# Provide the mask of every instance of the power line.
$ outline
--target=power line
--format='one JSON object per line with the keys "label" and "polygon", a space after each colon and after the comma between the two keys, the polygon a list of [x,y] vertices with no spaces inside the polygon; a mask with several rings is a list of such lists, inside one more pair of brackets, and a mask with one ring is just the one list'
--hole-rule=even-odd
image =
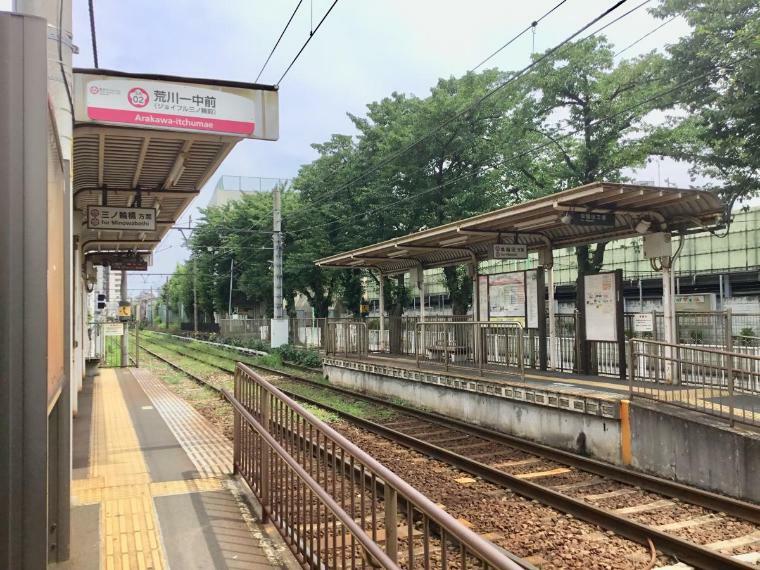
{"label": "power line", "polygon": [[[341,185],[330,194],[321,198],[329,196],[334,195],[366,177],[415,147],[458,119],[470,113],[485,101],[495,94],[525,75],[529,71],[553,55],[561,48],[589,28],[624,4],[628,0],[619,0],[609,8],[594,18],[558,44],[551,48],[532,62],[513,74],[505,81],[488,91],[469,105],[454,114],[434,128],[412,142],[382,159],[378,163]],[[651,0],[647,0],[639,6]]]}
{"label": "power line", "polygon": [[633,47],[671,22],[677,18],[674,16],[646,34],[642,36],[636,40],[614,54],[615,58],[616,57]]}
{"label": "power line", "polygon": [[279,80],[277,81],[276,86],[279,86],[282,81],[287,74],[300,56],[301,54],[314,36],[335,6],[339,0],[335,0],[331,5],[314,30],[310,32],[309,36],[291,62],[285,70]]}
{"label": "power line", "polygon": [[99,62],[97,44],[96,35],[95,16],[94,11],[93,0],[88,0],[91,37],[94,65],[95,69],[99,69]]}
{"label": "power line", "polygon": [[[484,168],[456,177],[450,180],[417,193],[371,210],[364,211],[345,219],[343,223],[337,225],[336,229],[345,227],[348,220],[374,213],[392,206],[405,202],[444,188],[468,178],[473,177],[483,172]],[[605,117],[592,121],[589,126],[594,126],[615,118],[636,108],[668,95],[695,81],[706,77],[716,69],[714,68],[701,74],[667,89],[655,95],[646,98],[634,104]],[[582,131],[578,128],[516,155],[492,168],[503,167],[520,158],[530,156],[535,151],[541,150]],[[297,234],[333,224],[336,222],[327,222],[325,223],[311,226],[290,232],[292,235]],[[749,55],[732,61],[731,63],[738,63],[749,58]]]}
{"label": "power line", "polygon": [[539,18],[524,28],[517,34],[471,69],[470,72],[474,72],[484,64],[502,51],[530,30],[535,30],[536,26],[544,19],[564,4],[568,0],[562,0],[550,9]]}
{"label": "power line", "polygon": [[254,83],[257,83],[263,72],[270,60],[287,30],[303,1],[304,0],[299,0],[298,4],[293,11],[281,33],[271,50],[256,78]]}

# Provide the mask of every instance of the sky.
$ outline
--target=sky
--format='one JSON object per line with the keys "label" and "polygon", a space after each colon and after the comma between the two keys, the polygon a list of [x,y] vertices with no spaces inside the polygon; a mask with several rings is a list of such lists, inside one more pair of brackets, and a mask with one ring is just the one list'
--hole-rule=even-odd
{"label": "sky", "polygon": [[[388,0],[340,0],[279,87],[280,138],[277,142],[244,140],[237,145],[184,215],[180,224],[199,217],[198,208],[205,206],[220,175],[233,175],[293,178],[301,166],[317,157],[310,144],[324,141],[335,133],[354,133],[347,113],[363,115],[368,102],[379,100],[395,91],[425,96],[440,77],[461,76],[559,1],[555,0],[516,1],[512,0]],[[298,0],[175,0],[159,2],[144,0],[95,0],[96,30],[100,68],[140,73],[156,73],[253,82]],[[535,39],[529,32],[486,64],[516,70],[528,64],[532,48],[540,52],[558,43],[613,4],[613,0],[568,0],[536,27]],[[275,84],[328,8],[333,0],[303,0],[297,15],[261,77],[260,83]],[[639,39],[661,23],[646,11],[654,0],[604,31],[619,49]],[[74,0],[73,40],[80,50],[73,63],[79,67],[93,67],[87,0]],[[149,273],[170,273],[187,254],[178,231],[171,231],[157,249]],[[664,47],[689,31],[685,22],[676,19],[623,54],[623,58]],[[690,182],[687,166],[665,161],[634,174],[637,179],[688,186]],[[166,276],[130,274],[130,295],[164,283]],[[641,3],[631,0],[591,30]]]}

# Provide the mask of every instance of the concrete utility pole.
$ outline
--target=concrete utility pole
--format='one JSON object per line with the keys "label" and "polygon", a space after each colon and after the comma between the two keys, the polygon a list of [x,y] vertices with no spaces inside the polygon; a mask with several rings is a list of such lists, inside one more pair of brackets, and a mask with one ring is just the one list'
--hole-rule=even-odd
{"label": "concrete utility pole", "polygon": [[193,319],[194,333],[198,333],[198,322],[197,299],[197,276],[196,259],[193,255]]}
{"label": "concrete utility pole", "polygon": [[271,337],[270,341],[272,349],[288,343],[288,321],[283,314],[283,283],[282,266],[283,242],[281,228],[281,187],[277,184],[272,190],[273,202],[273,318],[271,324]]}

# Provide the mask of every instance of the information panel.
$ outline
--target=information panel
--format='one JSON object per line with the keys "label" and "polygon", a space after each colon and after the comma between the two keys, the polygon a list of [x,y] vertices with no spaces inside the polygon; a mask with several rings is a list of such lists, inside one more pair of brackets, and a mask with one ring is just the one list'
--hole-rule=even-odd
{"label": "information panel", "polygon": [[527,328],[539,329],[539,283],[537,270],[527,270],[525,274],[526,312],[526,324]]}
{"label": "information panel", "polygon": [[479,294],[479,311],[478,320],[489,321],[489,302],[488,279],[488,275],[480,275],[478,280]]}
{"label": "information panel", "polygon": [[601,273],[594,275],[586,275],[584,279],[586,326],[586,336],[588,340],[599,341],[618,341],[617,306],[617,295],[615,277],[615,273]]}
{"label": "information panel", "polygon": [[525,273],[521,271],[519,272],[508,273],[493,275],[489,275],[489,319],[511,317],[525,317]]}

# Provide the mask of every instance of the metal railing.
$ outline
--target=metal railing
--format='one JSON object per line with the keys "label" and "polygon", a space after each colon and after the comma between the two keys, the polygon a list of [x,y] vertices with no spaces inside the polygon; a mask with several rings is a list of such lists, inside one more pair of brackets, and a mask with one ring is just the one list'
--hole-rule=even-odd
{"label": "metal railing", "polygon": [[737,421],[746,424],[760,426],[760,355],[689,345],[670,344],[654,340],[632,338],[628,343],[629,388],[631,396],[664,402],[702,412],[729,421],[732,426]]}
{"label": "metal railing", "polygon": [[325,350],[327,354],[337,355],[338,354],[363,356],[368,354],[368,329],[366,323],[359,321],[341,320],[328,322],[325,343]]}
{"label": "metal railing", "polygon": [[270,319],[219,319],[219,330],[221,335],[225,337],[235,337],[259,340],[266,342],[270,341],[270,335],[271,323]]}
{"label": "metal railing", "polygon": [[516,368],[523,380],[526,361],[525,340],[523,326],[518,322],[509,321],[475,322],[432,321],[434,322],[417,322],[415,336],[420,340],[417,344],[416,357],[418,368],[422,363],[442,365],[448,370],[452,366],[458,366],[476,368],[482,373],[484,369],[498,369],[502,367]]}
{"label": "metal railing", "polygon": [[324,342],[326,335],[326,330],[327,318],[296,318],[289,321],[289,344],[306,348],[320,349],[324,348]]}
{"label": "metal railing", "polygon": [[248,484],[262,505],[264,517],[272,522],[301,563],[307,568],[422,568],[439,567],[516,569],[520,567],[501,550],[464,526],[395,474],[244,365],[238,363],[235,374],[234,395],[224,391],[234,410],[234,468]]}

